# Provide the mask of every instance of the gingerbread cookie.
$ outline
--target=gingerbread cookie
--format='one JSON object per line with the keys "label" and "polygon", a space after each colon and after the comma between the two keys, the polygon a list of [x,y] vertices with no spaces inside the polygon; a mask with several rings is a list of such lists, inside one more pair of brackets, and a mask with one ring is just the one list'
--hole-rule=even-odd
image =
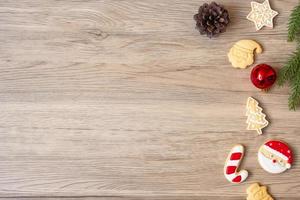
{"label": "gingerbread cookie", "polygon": [[270,140],[260,147],[258,154],[258,160],[262,168],[266,171],[270,173],[276,174],[281,173],[285,171],[290,168],[293,161],[293,155],[291,150],[289,146],[283,142],[274,140]]}
{"label": "gingerbread cookie", "polygon": [[262,108],[258,106],[258,101],[251,97],[249,97],[247,101],[247,103],[246,110],[247,108],[246,116],[248,117],[246,123],[248,124],[247,129],[248,130],[256,130],[259,135],[263,134],[262,133],[262,129],[268,126],[269,122],[266,120],[266,116],[263,112],[262,114]]}
{"label": "gingerbread cookie", "polygon": [[255,183],[251,185],[247,188],[247,193],[248,195],[247,200],[274,200],[270,195],[269,193],[268,195],[267,188],[265,186],[261,186],[257,183]]}
{"label": "gingerbread cookie", "polygon": [[231,62],[233,67],[245,69],[246,68],[250,65],[254,63],[254,51],[258,54],[262,53],[262,48],[260,44],[253,40],[241,40],[234,44],[234,45],[230,50],[230,51],[228,54],[229,61]]}
{"label": "gingerbread cookie", "polygon": [[229,182],[234,183],[240,183],[244,181],[245,181],[248,176],[248,172],[245,170],[238,171],[239,166],[243,158],[244,154],[244,147],[241,145],[235,145],[231,150],[225,163],[224,169],[224,173],[225,177]]}

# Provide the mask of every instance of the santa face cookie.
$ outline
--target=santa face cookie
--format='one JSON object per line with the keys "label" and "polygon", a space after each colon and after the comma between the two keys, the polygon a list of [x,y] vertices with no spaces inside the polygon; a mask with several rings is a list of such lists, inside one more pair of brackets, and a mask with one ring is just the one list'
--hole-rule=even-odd
{"label": "santa face cookie", "polygon": [[258,154],[258,160],[262,168],[266,171],[270,173],[276,174],[281,173],[285,171],[290,168],[293,161],[293,157],[292,152],[288,145],[280,141],[272,140],[270,140],[260,147]]}
{"label": "santa face cookie", "polygon": [[230,50],[228,54],[228,58],[234,68],[239,68],[244,69],[253,64],[254,60],[254,52],[256,52],[258,54],[262,53],[263,50],[260,44],[253,40],[241,40],[237,42],[236,42],[232,48]]}

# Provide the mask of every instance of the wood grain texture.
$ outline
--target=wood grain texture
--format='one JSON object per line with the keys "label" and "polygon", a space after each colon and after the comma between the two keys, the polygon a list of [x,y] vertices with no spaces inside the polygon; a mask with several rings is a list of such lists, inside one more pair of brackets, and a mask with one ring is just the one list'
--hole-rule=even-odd
{"label": "wood grain texture", "polygon": [[[281,14],[275,19],[275,28],[256,32],[253,24],[245,19],[250,9],[250,1],[230,0],[219,1],[229,9],[232,21],[227,32],[217,39],[210,40],[200,35],[194,28],[193,16],[204,1],[164,0],[67,0],[63,1],[51,0],[0,0],[0,199],[109,199],[113,200],[128,199],[173,199],[237,200],[246,198],[246,189],[250,183],[257,181],[267,185],[275,198],[282,200],[295,200],[300,198],[299,131],[300,111],[290,113],[287,106],[288,88],[274,88],[268,93],[263,93],[254,88],[248,79],[251,68],[244,70],[237,70],[231,67],[227,59],[227,51],[239,39],[255,39],[263,45],[265,52],[257,57],[256,63],[266,62],[277,68],[281,67],[295,47],[292,43],[287,43],[287,20],[291,9],[297,4],[298,0],[271,0],[272,7]],[[271,138],[283,139],[295,149],[295,163],[292,169],[282,175],[270,175],[261,169],[256,160],[257,150],[264,141]],[[223,175],[223,165],[229,150],[236,143],[244,144],[248,150],[242,166],[251,173],[246,183],[239,185],[228,184]],[[245,105],[248,95],[258,98],[272,123],[261,137],[254,132],[246,131]]]}

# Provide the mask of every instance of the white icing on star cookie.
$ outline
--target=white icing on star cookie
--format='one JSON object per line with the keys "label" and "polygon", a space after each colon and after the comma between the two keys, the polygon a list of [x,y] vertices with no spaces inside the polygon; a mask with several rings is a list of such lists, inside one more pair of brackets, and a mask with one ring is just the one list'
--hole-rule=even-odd
{"label": "white icing on star cookie", "polygon": [[264,0],[266,1],[261,4],[257,2],[251,2],[252,11],[251,11],[247,17],[247,19],[255,23],[255,26],[257,31],[261,29],[262,27],[266,26],[272,28],[273,28],[273,18],[279,14],[279,13],[271,9],[270,4],[268,0]]}

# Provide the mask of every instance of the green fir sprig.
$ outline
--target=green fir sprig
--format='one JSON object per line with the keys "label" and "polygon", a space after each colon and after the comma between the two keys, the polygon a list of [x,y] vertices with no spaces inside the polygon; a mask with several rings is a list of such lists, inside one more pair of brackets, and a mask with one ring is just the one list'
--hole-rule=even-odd
{"label": "green fir sprig", "polygon": [[300,25],[300,4],[293,9],[293,10],[290,16],[288,26],[288,41],[294,41],[295,39],[299,39]]}
{"label": "green fir sprig", "polygon": [[278,84],[281,86],[288,82],[289,85],[291,90],[291,94],[289,98],[289,106],[290,110],[296,110],[297,106],[299,106],[300,102],[300,36],[300,5],[296,6],[298,7],[295,7],[290,16],[288,26],[288,41],[296,41],[297,43],[297,49],[289,59],[282,69],[279,71]]}

